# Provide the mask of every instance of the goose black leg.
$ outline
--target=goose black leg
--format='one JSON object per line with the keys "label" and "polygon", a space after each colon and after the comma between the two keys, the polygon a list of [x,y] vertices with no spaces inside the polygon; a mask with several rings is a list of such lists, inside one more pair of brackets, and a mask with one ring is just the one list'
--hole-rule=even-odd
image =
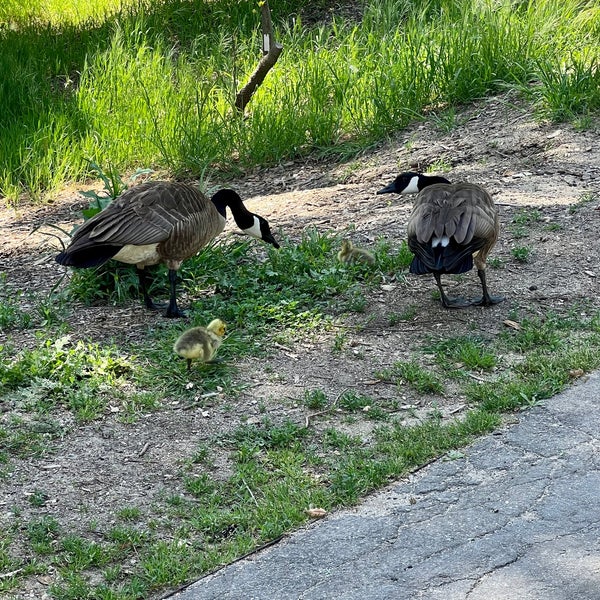
{"label": "goose black leg", "polygon": [[143,296],[144,302],[146,307],[153,310],[157,310],[163,307],[161,307],[156,305],[152,300],[148,293],[149,281],[148,272],[144,269],[136,268],[141,292]]}
{"label": "goose black leg", "polygon": [[186,316],[186,314],[177,307],[176,294],[177,272],[175,269],[169,269],[168,273],[168,277],[170,285],[170,299],[165,316],[169,318],[177,318]]}
{"label": "goose black leg", "polygon": [[441,275],[438,273],[434,273],[434,277],[438,288],[440,293],[442,305],[446,308],[464,308],[471,305],[472,303],[462,298],[449,298],[445,293],[441,281]]}
{"label": "goose black leg", "polygon": [[502,302],[505,298],[502,296],[491,296],[488,291],[486,279],[486,274],[484,269],[478,269],[478,275],[481,282],[482,288],[482,297],[472,300],[471,303],[472,305],[481,306],[490,306]]}

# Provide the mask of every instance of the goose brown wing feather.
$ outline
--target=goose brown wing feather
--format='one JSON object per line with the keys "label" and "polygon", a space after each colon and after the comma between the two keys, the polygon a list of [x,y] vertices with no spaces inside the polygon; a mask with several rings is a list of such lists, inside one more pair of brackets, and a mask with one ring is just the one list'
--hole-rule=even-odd
{"label": "goose brown wing feather", "polygon": [[421,191],[415,201],[414,207],[407,226],[409,236],[415,236],[420,243],[428,243],[433,236],[438,237],[446,236],[454,239],[460,244],[469,244],[474,237],[488,239],[497,237],[498,223],[497,209],[488,193],[480,187],[472,184],[437,184],[428,187]]}
{"label": "goose brown wing feather", "polygon": [[163,242],[169,239],[175,228],[185,230],[186,226],[197,225],[214,218],[217,212],[212,203],[196,189],[185,184],[168,182],[148,182],[126,191],[103,211],[85,223],[76,234],[88,232],[91,241],[109,243],[117,245],[143,245]]}

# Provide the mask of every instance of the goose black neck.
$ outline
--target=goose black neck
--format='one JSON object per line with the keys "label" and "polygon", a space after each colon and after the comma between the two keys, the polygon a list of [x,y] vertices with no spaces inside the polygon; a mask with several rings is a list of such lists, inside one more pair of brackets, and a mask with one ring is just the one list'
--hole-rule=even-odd
{"label": "goose black neck", "polygon": [[439,176],[431,176],[420,174],[419,177],[419,190],[430,185],[437,184],[450,184],[450,181],[443,177]]}
{"label": "goose black neck", "polygon": [[215,193],[211,198],[213,204],[221,215],[226,219],[226,207],[229,207],[236,223],[240,229],[246,229],[251,227],[254,223],[254,215],[245,207],[241,198],[233,189],[225,188]]}

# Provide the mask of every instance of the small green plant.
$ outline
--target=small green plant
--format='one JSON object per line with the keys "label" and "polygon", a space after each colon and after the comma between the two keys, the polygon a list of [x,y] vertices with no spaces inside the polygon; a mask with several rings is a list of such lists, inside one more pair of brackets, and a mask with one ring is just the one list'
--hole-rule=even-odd
{"label": "small green plant", "polygon": [[40,507],[45,506],[49,498],[48,494],[42,490],[36,488],[28,498],[30,504],[35,507]]}
{"label": "small green plant", "polygon": [[123,181],[119,172],[114,166],[109,164],[108,172],[105,172],[100,165],[90,159],[88,162],[90,171],[95,173],[102,181],[104,185],[104,189],[99,192],[92,190],[78,192],[83,196],[90,199],[90,205],[81,211],[85,220],[89,219],[102,210],[113,200],[123,193],[139,176],[149,174],[153,172],[151,169],[137,169],[135,173],[131,176],[128,184]]}
{"label": "small green plant", "polygon": [[457,336],[427,344],[424,349],[435,352],[436,362],[448,369],[457,367],[473,370],[489,370],[496,366],[497,362],[496,356],[488,348],[488,344],[482,339],[474,337],[464,336]]}
{"label": "small green plant", "polygon": [[519,225],[530,225],[540,221],[542,216],[541,212],[537,209],[525,208],[520,210],[513,216],[512,222]]}
{"label": "small green plant", "polygon": [[427,370],[414,360],[410,361],[397,361],[390,369],[386,369],[375,374],[378,377],[386,381],[394,381],[399,385],[406,383],[420,393],[429,394],[441,394],[444,390],[444,386],[437,375]]}
{"label": "small green plant", "polygon": [[576,202],[569,207],[569,213],[574,214],[582,208],[588,205],[593,202],[597,201],[598,195],[594,192],[585,192],[579,196]]}
{"label": "small green plant", "polygon": [[529,262],[532,254],[532,249],[527,246],[520,246],[512,249],[511,253],[515,259],[519,262],[524,263]]}
{"label": "small green plant", "polygon": [[563,228],[562,224],[554,222],[555,223],[548,223],[548,224],[544,226],[544,230],[553,232],[562,230]]}
{"label": "small green plant", "polygon": [[492,268],[498,270],[496,269],[500,269],[504,268],[504,262],[501,258],[497,257],[493,257],[487,260],[487,265]]}
{"label": "small green plant", "polygon": [[324,409],[327,405],[328,400],[326,394],[322,390],[317,389],[313,390],[305,390],[303,399],[303,403],[308,409],[315,410],[320,410]]}
{"label": "small green plant", "polygon": [[37,520],[30,522],[27,526],[27,535],[32,547],[37,554],[48,554],[53,551],[58,538],[60,529],[58,521],[54,518],[50,516],[45,516]]}
{"label": "small green plant", "polygon": [[347,336],[345,332],[338,332],[335,336],[332,351],[337,353],[341,352],[347,340]]}
{"label": "small green plant", "polygon": [[120,520],[127,521],[133,521],[137,520],[141,517],[142,513],[141,508],[133,506],[128,507],[123,507],[117,511],[117,516]]}

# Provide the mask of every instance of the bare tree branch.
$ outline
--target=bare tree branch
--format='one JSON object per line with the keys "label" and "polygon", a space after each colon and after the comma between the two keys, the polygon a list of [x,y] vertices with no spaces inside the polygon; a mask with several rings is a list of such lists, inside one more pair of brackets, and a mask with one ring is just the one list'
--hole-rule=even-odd
{"label": "bare tree branch", "polygon": [[259,2],[261,9],[261,19],[263,38],[263,56],[249,80],[240,90],[236,95],[235,106],[242,113],[255,91],[262,83],[268,73],[277,61],[284,47],[276,41],[273,28],[268,0]]}

